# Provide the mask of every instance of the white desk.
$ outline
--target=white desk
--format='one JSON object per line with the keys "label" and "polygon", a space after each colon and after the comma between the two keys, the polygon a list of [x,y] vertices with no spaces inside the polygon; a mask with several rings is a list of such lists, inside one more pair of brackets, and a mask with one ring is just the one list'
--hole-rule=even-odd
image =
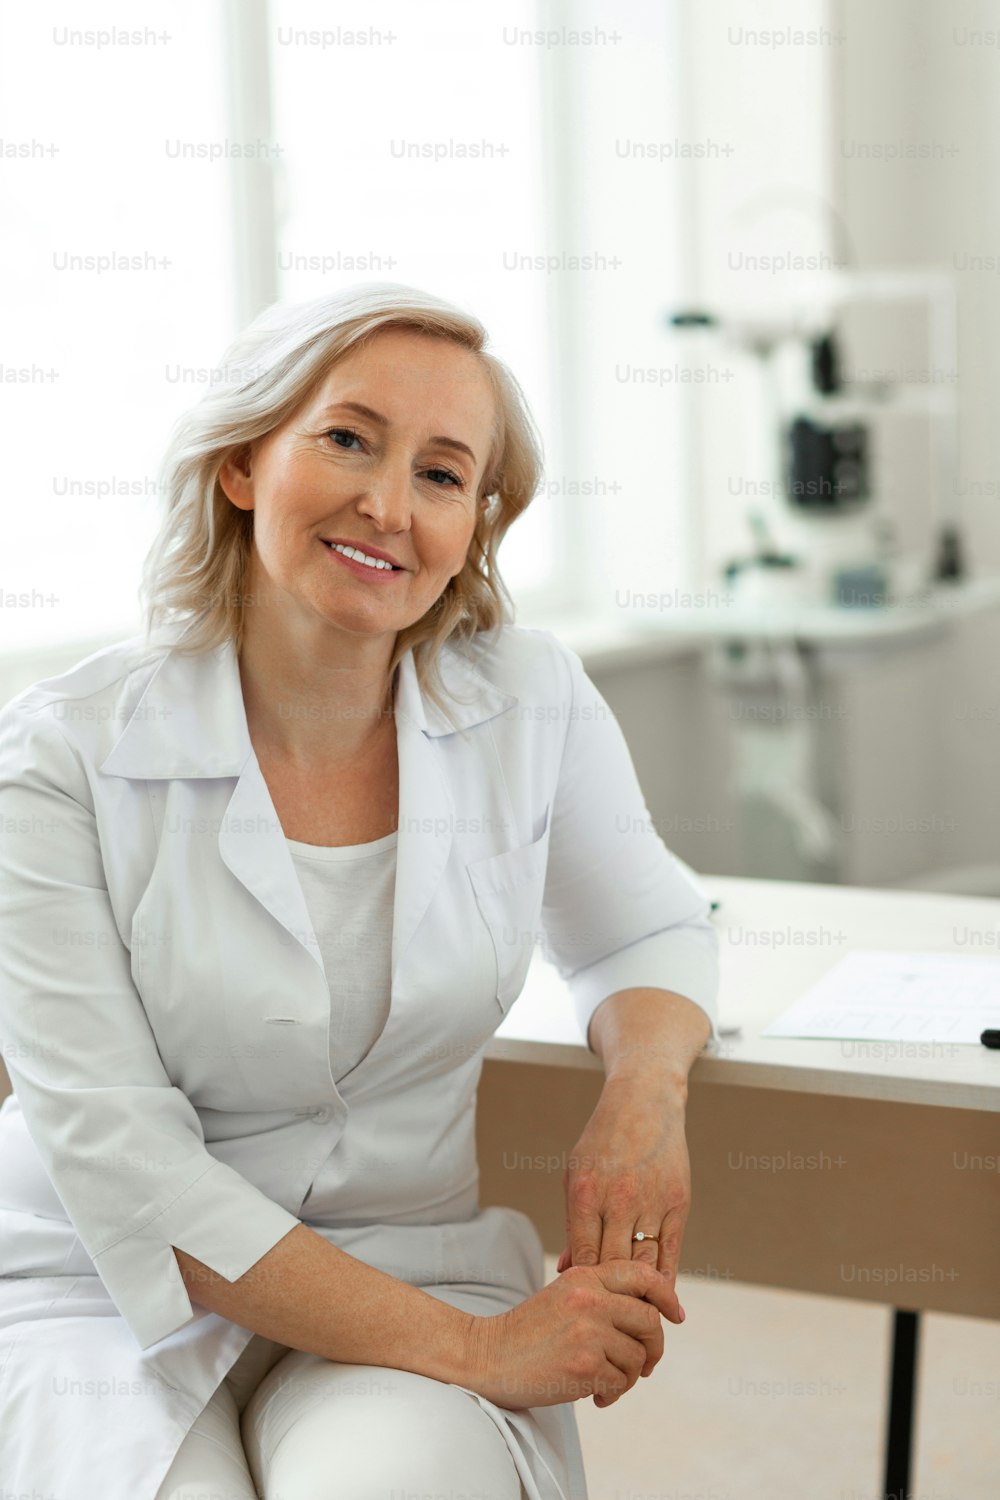
{"label": "white desk", "polygon": [[[720,906],[715,918],[721,938],[721,1021],[741,1024],[741,1036],[726,1037],[706,1050],[694,1066],[692,1081],[921,1105],[931,1105],[1000,1113],[1000,1053],[981,1047],[770,1038],[759,1034],[778,1014],[851,949],[899,949],[952,952],[1000,959],[1000,900],[766,880],[703,876],[701,882]],[[487,1052],[488,1058],[603,1071],[600,1061],[582,1045],[567,986],[536,951],[525,989],[498,1030]],[[956,936],[968,932],[992,934],[992,940],[977,946]]]}
{"label": "white desk", "polygon": [[[686,1121],[692,1168],[692,1205],[682,1249],[681,1273],[852,1298],[897,1307],[885,1492],[906,1493],[918,1310],[1000,1318],[1000,1054],[979,1046],[857,1043],[760,1037],[760,1030],[850,948],[922,949],[998,956],[999,900],[707,876],[701,880],[717,901],[722,957],[721,1020],[742,1023],[742,1034],[709,1046],[693,1066]],[[509,1203],[532,1215],[548,1252],[559,1254],[565,1241],[562,1171],[600,1091],[604,1070],[581,1042],[565,984],[537,954],[527,984],[489,1047],[479,1091],[478,1122],[482,1204]],[[992,946],[972,947],[961,939],[966,931],[994,934]]]}

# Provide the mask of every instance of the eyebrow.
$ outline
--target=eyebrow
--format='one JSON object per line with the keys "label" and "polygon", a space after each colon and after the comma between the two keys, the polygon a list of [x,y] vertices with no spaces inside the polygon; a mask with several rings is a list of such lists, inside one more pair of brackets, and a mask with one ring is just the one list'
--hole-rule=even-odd
{"label": "eyebrow", "polygon": [[[339,410],[350,410],[370,419],[381,427],[386,427],[390,424],[385,416],[364,404],[350,401],[327,405],[319,414],[321,418]],[[443,435],[431,437],[430,442],[461,452],[469,456],[475,465],[478,461],[472,449],[459,440]]]}

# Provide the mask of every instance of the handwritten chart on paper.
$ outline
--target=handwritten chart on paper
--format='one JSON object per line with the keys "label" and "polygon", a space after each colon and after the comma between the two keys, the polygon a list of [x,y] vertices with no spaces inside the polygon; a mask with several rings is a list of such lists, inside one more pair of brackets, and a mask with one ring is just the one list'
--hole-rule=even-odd
{"label": "handwritten chart on paper", "polygon": [[760,1034],[769,1036],[979,1043],[981,1030],[1000,1027],[1000,959],[944,954],[858,950],[846,955]]}

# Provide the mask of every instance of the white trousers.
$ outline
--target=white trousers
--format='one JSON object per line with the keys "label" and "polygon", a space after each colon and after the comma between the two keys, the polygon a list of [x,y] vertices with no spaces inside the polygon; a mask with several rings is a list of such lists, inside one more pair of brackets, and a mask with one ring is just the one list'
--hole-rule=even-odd
{"label": "white trousers", "polygon": [[416,1497],[446,1495],[455,1500],[522,1500],[524,1492],[504,1438],[473,1396],[459,1388],[415,1373],[378,1366],[340,1363],[293,1349],[255,1334],[186,1436],[154,1500],[412,1500]]}

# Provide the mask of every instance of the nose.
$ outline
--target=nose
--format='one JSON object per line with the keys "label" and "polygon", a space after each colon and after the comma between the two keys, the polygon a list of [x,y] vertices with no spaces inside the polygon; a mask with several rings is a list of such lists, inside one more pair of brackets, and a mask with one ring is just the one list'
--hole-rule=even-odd
{"label": "nose", "polygon": [[387,532],[406,531],[409,527],[412,508],[412,482],[410,466],[404,455],[394,458],[386,456],[371,472],[369,482],[357,501],[359,512],[370,517],[380,530]]}

